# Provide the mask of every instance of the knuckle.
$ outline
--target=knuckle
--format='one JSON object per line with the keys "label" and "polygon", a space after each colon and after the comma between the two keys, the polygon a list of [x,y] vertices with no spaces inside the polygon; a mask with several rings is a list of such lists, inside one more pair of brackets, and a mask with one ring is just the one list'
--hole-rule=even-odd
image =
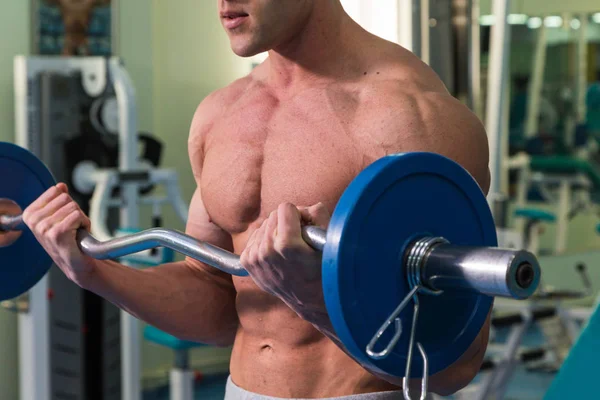
{"label": "knuckle", "polygon": [[251,251],[250,260],[250,262],[254,265],[260,265],[262,261],[260,254],[260,248],[261,247],[257,246]]}
{"label": "knuckle", "polygon": [[251,251],[251,247],[250,249],[249,247],[245,249],[240,256],[240,261],[244,266],[248,266],[250,267],[253,265]]}
{"label": "knuckle", "polygon": [[67,204],[67,206],[69,211],[70,209],[71,213],[75,213],[75,212],[79,214],[79,213],[83,214],[80,209],[78,205],[78,204],[73,201]]}
{"label": "knuckle", "polygon": [[48,230],[46,236],[49,240],[53,242],[57,242],[59,239],[61,235],[61,232],[57,226],[55,226]]}
{"label": "knuckle", "polygon": [[45,237],[51,238],[49,236],[52,232],[55,225],[48,221],[43,221],[45,222],[40,223],[38,230],[40,234],[41,234]]}
{"label": "knuckle", "polygon": [[55,196],[60,192],[57,186],[53,186],[46,191],[46,194],[53,196]]}
{"label": "knuckle", "polygon": [[54,186],[47,190],[42,197],[43,198],[37,199],[43,201],[48,202],[59,196],[60,192],[61,193],[59,189],[58,188]]}
{"label": "knuckle", "polygon": [[279,209],[282,211],[288,211],[295,206],[288,202],[284,202],[279,205]]}
{"label": "knuckle", "polygon": [[262,245],[264,246],[261,246],[258,252],[258,255],[259,261],[263,262],[268,261],[271,257],[271,252],[270,248],[266,245]]}
{"label": "knuckle", "polygon": [[28,226],[33,229],[34,228],[41,222],[39,217],[36,211],[35,211],[30,208],[27,208],[23,213],[23,219],[27,226]]}
{"label": "knuckle", "polygon": [[50,229],[50,225],[48,221],[47,220],[43,220],[43,221],[38,222],[35,227],[35,230],[40,234],[44,235]]}
{"label": "knuckle", "polygon": [[32,222],[31,217],[31,213],[30,208],[26,208],[22,213],[22,218],[26,225],[28,225]]}
{"label": "knuckle", "polygon": [[240,254],[240,263],[245,266],[248,265],[247,260],[247,253],[248,252],[244,251]]}
{"label": "knuckle", "polygon": [[289,254],[291,249],[291,245],[289,239],[281,237],[278,237],[274,243],[274,249],[279,253],[283,255],[285,255]]}

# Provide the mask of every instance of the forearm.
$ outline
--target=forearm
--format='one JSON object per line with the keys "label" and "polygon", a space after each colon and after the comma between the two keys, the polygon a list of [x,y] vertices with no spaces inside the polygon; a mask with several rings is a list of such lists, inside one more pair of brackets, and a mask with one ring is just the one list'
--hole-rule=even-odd
{"label": "forearm", "polygon": [[112,261],[96,261],[96,265],[92,272],[80,285],[106,299],[137,318],[180,338],[215,345],[230,345],[233,341],[237,329],[238,321],[235,306],[235,292],[230,283],[220,280],[221,278],[190,267],[186,262],[178,262],[141,270],[128,267]]}
{"label": "forearm", "polygon": [[453,364],[444,370],[430,377],[429,382],[430,390],[440,395],[445,396],[450,395],[466,387],[475,377],[478,373],[483,362],[489,339],[489,332],[491,320],[491,309],[486,322],[478,335],[466,352]]}
{"label": "forearm", "polygon": [[[317,311],[316,312],[310,311],[312,312],[302,313],[300,316],[311,324],[324,335],[328,338],[350,357],[355,359],[346,348],[335,332],[330,320],[329,316],[325,313]],[[363,368],[375,376],[388,382],[398,386],[402,386],[402,378],[395,377],[385,374],[379,370],[371,368],[365,365],[361,364]]]}
{"label": "forearm", "polygon": [[[461,358],[444,370],[437,373],[429,377],[428,384],[428,391],[434,393],[445,396],[450,395],[467,386],[475,377],[478,372],[483,361],[489,338],[489,331],[491,312],[486,321],[479,334]],[[322,333],[335,343],[339,348],[352,357],[338,337],[335,332],[328,316],[320,312],[310,312],[300,316],[310,322]],[[403,386],[403,378],[391,376],[386,374],[381,371],[363,365],[363,367],[375,376],[399,387]],[[421,379],[410,379],[409,384],[411,392],[418,393],[421,386]]]}

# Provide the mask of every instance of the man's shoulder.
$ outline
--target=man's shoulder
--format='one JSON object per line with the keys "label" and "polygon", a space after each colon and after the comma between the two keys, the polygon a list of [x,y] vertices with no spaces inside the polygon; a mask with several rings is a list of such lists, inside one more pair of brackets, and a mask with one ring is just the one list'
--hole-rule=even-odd
{"label": "man's shoulder", "polygon": [[[373,72],[369,71],[361,80],[358,92],[360,97],[361,113],[360,118],[367,127],[372,127],[370,134],[376,136],[380,143],[386,143],[390,152],[417,151],[431,151],[446,155],[467,166],[483,183],[487,177],[486,172],[479,171],[487,165],[487,138],[482,122],[467,106],[451,95],[441,80],[433,70],[414,56],[400,51],[385,59]],[[469,160],[468,151],[475,149],[479,154],[476,161]]]}
{"label": "man's shoulder", "polygon": [[204,111],[208,109],[213,110],[213,109],[222,110],[239,98],[244,92],[250,88],[254,81],[254,79],[249,75],[242,78],[237,79],[225,87],[217,89],[204,98],[197,108],[201,111]]}
{"label": "man's shoulder", "polygon": [[250,75],[236,80],[230,84],[222,88],[216,90],[207,95],[198,105],[194,114],[190,133],[196,135],[206,130],[220,117],[227,114],[230,108],[253,84],[254,80]]}

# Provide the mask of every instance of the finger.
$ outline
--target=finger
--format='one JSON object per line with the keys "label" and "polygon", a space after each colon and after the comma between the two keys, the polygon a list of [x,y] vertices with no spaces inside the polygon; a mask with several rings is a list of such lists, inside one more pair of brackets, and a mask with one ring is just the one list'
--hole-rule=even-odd
{"label": "finger", "polygon": [[[75,229],[83,228],[89,232],[91,229],[91,222],[88,216],[84,214],[79,205],[69,197],[71,199],[71,203],[68,204],[64,206],[58,211],[55,214],[57,220],[63,220],[71,213],[67,211],[71,208],[74,210],[72,211],[78,210],[82,217],[80,222],[80,226]],[[68,187],[64,184],[58,184],[63,186],[67,191],[66,193],[68,194]],[[69,208],[69,204],[73,205]],[[66,211],[63,211],[64,208]]]}
{"label": "finger", "polygon": [[297,209],[299,210],[303,222],[307,224],[313,224],[313,215],[314,213],[311,207],[302,207]]}
{"label": "finger", "polygon": [[64,183],[61,182],[56,185],[57,188],[63,192],[68,194],[69,192],[68,186]]}
{"label": "finger", "polygon": [[32,229],[42,235],[46,233],[54,225],[62,219],[57,220],[54,215],[65,207],[72,211],[78,208],[77,204],[74,203],[67,194],[61,193],[46,205],[46,207],[40,209],[29,217],[29,225]]}
{"label": "finger", "polygon": [[245,262],[250,266],[254,266],[257,261],[257,253],[256,246],[260,240],[260,236],[262,232],[263,225],[262,225],[254,231],[251,235],[247,243],[244,251],[245,255]]}
{"label": "finger", "polygon": [[49,202],[48,202],[46,206],[40,209],[32,216],[32,220],[36,221],[40,221],[47,218],[52,216],[66,205],[69,204],[76,204],[70,197],[69,195],[63,192],[61,193]]}
{"label": "finger", "polygon": [[329,211],[323,203],[319,203],[307,208],[301,213],[303,218],[306,222],[320,227],[326,229],[331,217]]}
{"label": "finger", "polygon": [[246,248],[250,249],[254,247],[256,243],[259,239],[259,235],[261,234],[262,225],[253,231],[246,245]]}
{"label": "finger", "polygon": [[249,254],[255,237],[256,231],[255,231],[250,234],[250,236],[242,252],[240,255],[240,261],[245,267],[249,265]]}
{"label": "finger", "polygon": [[52,186],[47,190],[38,198],[34,202],[29,205],[23,213],[23,218],[26,223],[29,224],[33,215],[39,210],[45,207],[48,203],[61,194],[64,193],[58,186]]}
{"label": "finger", "polygon": [[[86,218],[82,211],[77,209],[70,213],[65,217],[57,224],[50,230],[49,235],[54,241],[58,241],[63,238],[65,233],[71,233],[78,229],[82,226],[83,220]],[[69,236],[70,239],[73,236]]]}
{"label": "finger", "polygon": [[88,216],[84,214],[84,217],[82,221],[82,228],[89,232],[91,232],[91,221]]}
{"label": "finger", "polygon": [[277,212],[272,212],[266,222],[264,231],[259,250],[259,255],[263,262],[271,263],[275,259],[276,253],[274,249],[274,241],[276,236],[277,226]]}
{"label": "finger", "polygon": [[55,212],[47,217],[39,220],[35,227],[35,231],[40,235],[44,235],[48,232],[54,228],[73,212],[80,209],[75,202],[71,202],[64,205],[59,209]]}
{"label": "finger", "polygon": [[297,208],[293,204],[285,203],[279,206],[277,212],[277,238],[286,243],[292,242],[296,239],[301,238],[301,215]]}
{"label": "finger", "polygon": [[273,211],[269,216],[266,222],[266,231],[268,231],[273,237],[277,234],[278,226],[278,213],[277,211]]}

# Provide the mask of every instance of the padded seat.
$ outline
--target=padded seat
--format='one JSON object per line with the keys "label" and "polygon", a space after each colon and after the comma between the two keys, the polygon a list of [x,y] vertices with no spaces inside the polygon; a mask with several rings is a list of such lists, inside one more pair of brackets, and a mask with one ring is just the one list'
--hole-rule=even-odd
{"label": "padded seat", "polygon": [[147,326],[144,330],[144,338],[147,340],[172,349],[175,350],[186,350],[206,346],[201,343],[188,341],[179,339],[152,326]]}
{"label": "padded seat", "polygon": [[522,208],[518,208],[520,209],[516,209],[514,215],[518,217],[534,220],[549,222],[555,222],[556,218],[555,214],[544,210],[538,209]]}

